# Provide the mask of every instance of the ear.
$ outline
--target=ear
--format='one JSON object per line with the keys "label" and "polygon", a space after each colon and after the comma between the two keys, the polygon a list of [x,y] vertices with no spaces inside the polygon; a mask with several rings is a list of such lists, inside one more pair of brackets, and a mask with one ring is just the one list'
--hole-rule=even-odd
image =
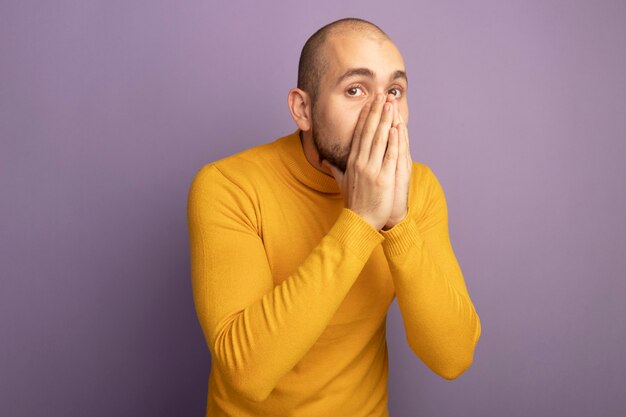
{"label": "ear", "polygon": [[294,88],[289,91],[288,98],[288,103],[292,118],[300,130],[307,131],[311,129],[312,122],[311,113],[311,105],[310,96],[304,91],[298,88]]}

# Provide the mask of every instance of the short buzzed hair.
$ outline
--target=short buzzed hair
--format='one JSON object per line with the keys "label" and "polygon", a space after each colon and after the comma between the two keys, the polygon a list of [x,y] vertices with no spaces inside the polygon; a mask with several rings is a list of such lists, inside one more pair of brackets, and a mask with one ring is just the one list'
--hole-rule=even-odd
{"label": "short buzzed hair", "polygon": [[323,47],[327,38],[331,34],[344,31],[357,31],[368,32],[389,39],[388,35],[376,25],[368,21],[357,18],[345,18],[329,23],[318,30],[307,40],[302,49],[299,61],[297,87],[310,95],[313,106],[318,96],[320,80],[328,64],[323,53]]}

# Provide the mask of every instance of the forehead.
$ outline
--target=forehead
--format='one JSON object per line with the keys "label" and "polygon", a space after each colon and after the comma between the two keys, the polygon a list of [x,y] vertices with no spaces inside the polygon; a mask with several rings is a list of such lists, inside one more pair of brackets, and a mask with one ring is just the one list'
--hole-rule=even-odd
{"label": "forehead", "polygon": [[345,71],[355,68],[367,68],[373,71],[377,78],[386,79],[398,70],[405,71],[404,59],[397,48],[390,40],[379,35],[366,32],[356,32],[352,31],[329,35],[324,50],[327,63],[327,70],[324,77],[328,83],[338,79]]}

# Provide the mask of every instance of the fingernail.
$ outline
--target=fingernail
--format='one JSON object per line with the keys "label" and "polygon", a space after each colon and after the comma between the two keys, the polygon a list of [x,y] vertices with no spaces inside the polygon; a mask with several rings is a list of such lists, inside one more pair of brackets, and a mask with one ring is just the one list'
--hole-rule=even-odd
{"label": "fingernail", "polygon": [[375,101],[377,102],[381,102],[383,99],[383,95],[379,94],[377,94]]}
{"label": "fingernail", "polygon": [[384,107],[384,111],[387,112],[389,111],[391,107],[390,103],[385,103]]}

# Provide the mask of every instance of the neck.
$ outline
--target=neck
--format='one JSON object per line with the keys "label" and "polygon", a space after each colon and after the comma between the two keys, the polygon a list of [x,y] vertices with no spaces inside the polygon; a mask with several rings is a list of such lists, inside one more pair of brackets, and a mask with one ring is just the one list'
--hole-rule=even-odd
{"label": "neck", "polygon": [[323,173],[332,177],[332,172],[327,169],[319,163],[319,155],[313,141],[311,131],[304,131],[300,130],[299,135],[302,145],[305,156],[308,162],[315,168],[319,171]]}

